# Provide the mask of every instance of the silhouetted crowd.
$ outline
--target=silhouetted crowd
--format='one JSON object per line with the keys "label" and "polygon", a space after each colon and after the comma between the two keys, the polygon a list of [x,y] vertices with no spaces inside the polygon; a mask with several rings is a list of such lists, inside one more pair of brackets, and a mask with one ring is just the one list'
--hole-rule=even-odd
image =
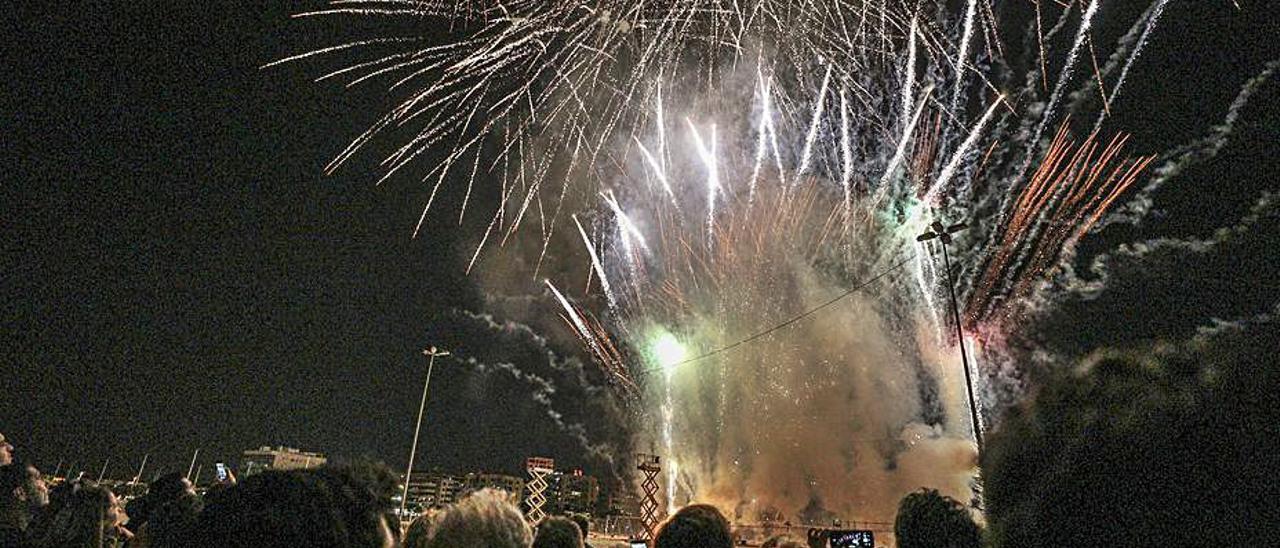
{"label": "silhouetted crowd", "polygon": [[[87,479],[71,479],[49,490],[39,472],[29,464],[10,461],[11,446],[0,440],[0,524],[0,548],[243,548],[302,547],[363,548],[591,548],[587,541],[589,522],[582,516],[551,516],[532,527],[507,492],[485,488],[470,494],[451,506],[419,515],[402,531],[394,510],[395,476],[381,464],[333,465],[311,470],[265,471],[239,482],[217,483],[200,497],[190,482],[178,473],[165,475],[149,484],[147,493],[123,506],[112,491]],[[713,505],[693,504],[680,509],[659,526],[650,545],[656,548],[727,548],[737,545],[728,520]],[[955,546],[977,546],[978,530],[960,504],[924,491],[910,496],[941,503],[969,531],[972,544],[949,544]],[[825,537],[803,540],[784,537],[769,538],[763,546],[774,548],[803,548],[827,545]],[[941,532],[922,515],[913,517],[912,526],[936,535]]]}
{"label": "silhouetted crowd", "polygon": [[[30,464],[9,461],[10,446],[5,444],[0,476],[0,547],[65,548],[141,547],[162,548],[306,547],[393,548],[487,547],[498,548],[585,548],[588,522],[583,518],[549,517],[533,529],[507,493],[490,489],[477,490],[450,507],[418,516],[402,533],[392,499],[397,487],[396,478],[383,466],[363,464],[288,471],[265,471],[237,483],[219,483],[201,497],[181,474],[168,474],[151,483],[147,493],[123,507],[114,493],[90,480],[73,479],[48,490],[40,473]],[[660,529],[652,545],[661,548],[733,546],[727,520],[713,506],[693,505],[673,515]]]}
{"label": "silhouetted crowd", "polygon": [[[1280,370],[1273,357],[1280,341],[1274,332],[1224,331],[1193,346],[1142,354],[1115,353],[1094,358],[1080,368],[1048,374],[1025,404],[1010,411],[988,438],[980,460],[984,501],[983,528],[974,522],[974,510],[927,488],[902,499],[893,528],[898,548],[936,548],[1073,546],[1280,546],[1280,402]],[[448,547],[583,548],[588,522],[552,516],[533,528],[505,492],[480,489],[447,508],[424,513],[402,530],[394,512],[397,478],[383,466],[362,464],[293,471],[266,471],[241,481],[216,484],[200,497],[181,474],[160,477],[124,508],[113,492],[88,480],[69,480],[49,489],[35,466],[13,459],[13,446],[0,434],[0,548],[217,547],[443,548]],[[726,548],[737,543],[729,522],[714,506],[695,504],[676,511],[661,524],[649,546],[656,548]],[[785,548],[828,546],[828,539],[812,534],[806,539],[771,537],[762,546]]]}

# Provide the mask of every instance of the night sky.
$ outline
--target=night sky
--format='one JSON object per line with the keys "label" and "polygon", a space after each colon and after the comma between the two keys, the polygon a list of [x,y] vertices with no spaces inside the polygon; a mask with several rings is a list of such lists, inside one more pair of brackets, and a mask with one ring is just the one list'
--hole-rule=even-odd
{"label": "night sky", "polygon": [[[346,29],[287,17],[316,3],[249,3],[230,8],[151,7],[135,2],[55,11],[33,2],[14,8],[24,37],[6,45],[3,209],[3,383],[0,387],[0,431],[43,470],[73,461],[95,473],[107,457],[113,460],[109,476],[130,477],[144,454],[151,453],[150,471],[182,470],[197,446],[206,465],[260,445],[289,445],[346,458],[369,456],[401,467],[407,453],[426,359],[419,353],[441,329],[432,319],[457,308],[478,310],[483,297],[463,273],[465,260],[455,219],[436,215],[416,240],[410,237],[428,190],[411,177],[376,186],[369,153],[333,176],[323,176],[323,166],[387,106],[376,87],[345,92],[338,84],[311,82],[322,72],[304,64],[259,71],[263,63],[336,41]],[[1259,4],[1238,13],[1228,2],[1175,2],[1127,87],[1116,114],[1136,136],[1131,151],[1157,151],[1191,140],[1219,122],[1242,83],[1280,54]],[[438,363],[419,462],[455,470],[519,470],[526,455],[544,454],[572,465],[586,463],[576,446],[524,404],[520,384],[496,381],[479,386],[453,363]],[[1149,236],[1202,236],[1244,211],[1262,185],[1277,190],[1274,132],[1261,134],[1217,173],[1235,173],[1227,183],[1188,185],[1151,227]],[[478,335],[460,340],[463,347],[500,344]]]}

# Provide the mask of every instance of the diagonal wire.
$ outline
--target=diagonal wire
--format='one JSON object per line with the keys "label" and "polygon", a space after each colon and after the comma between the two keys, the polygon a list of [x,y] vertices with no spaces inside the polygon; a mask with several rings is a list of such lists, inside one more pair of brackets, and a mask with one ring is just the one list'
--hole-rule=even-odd
{"label": "diagonal wire", "polygon": [[661,367],[646,368],[646,372],[675,368],[690,363],[696,362],[728,351],[740,346],[754,341],[792,325],[822,310],[855,293],[863,290],[904,266],[910,259],[903,259],[876,275],[819,305],[807,310],[769,328],[727,345],[709,351],[699,355],[676,363],[666,367]]}

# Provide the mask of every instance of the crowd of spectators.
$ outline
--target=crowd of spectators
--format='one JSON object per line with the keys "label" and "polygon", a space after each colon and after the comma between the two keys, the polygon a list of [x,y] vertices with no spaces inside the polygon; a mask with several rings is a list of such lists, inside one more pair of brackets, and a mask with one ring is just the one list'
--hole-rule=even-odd
{"label": "crowd of spectators", "polygon": [[[0,548],[282,548],[286,547],[349,548],[591,548],[587,541],[589,522],[582,516],[551,516],[532,527],[505,491],[481,489],[446,508],[421,514],[403,529],[395,513],[396,478],[384,466],[368,464],[329,466],[311,470],[265,471],[237,483],[224,483],[200,496],[181,474],[162,475],[150,484],[147,493],[123,506],[112,491],[88,479],[70,479],[49,490],[36,467],[12,458],[12,446],[0,439]],[[716,507],[695,503],[678,510],[657,528],[651,545],[655,548],[727,548],[737,545],[728,520]],[[956,518],[942,524],[928,524],[929,514],[916,512],[906,520],[937,538]],[[802,548],[827,544],[824,539],[803,541],[777,536],[763,545],[773,548]],[[935,506],[955,503],[935,501],[936,491],[917,494]],[[977,534],[971,520],[965,525]]]}
{"label": "crowd of spectators", "polygon": [[[925,488],[901,500],[893,529],[898,548],[955,548],[1039,546],[1280,546],[1280,523],[1272,476],[1280,466],[1280,438],[1273,435],[1280,413],[1273,387],[1280,386],[1280,367],[1248,357],[1264,355],[1251,349],[1263,339],[1240,336],[1178,354],[1149,356],[1105,355],[1081,369],[1046,380],[1027,404],[1012,411],[988,439],[982,458],[985,530],[974,522],[975,509]],[[385,466],[362,464],[259,473],[238,483],[219,484],[199,496],[185,478],[175,473],[153,480],[146,494],[123,507],[114,492],[90,480],[72,479],[50,488],[34,465],[15,458],[13,445],[0,433],[0,548],[127,548],[142,547],[241,548],[308,547],[327,548],[588,548],[586,520],[552,516],[533,528],[504,491],[478,490],[449,507],[424,513],[402,529],[393,503],[399,481]],[[654,532],[651,548],[727,548],[738,544],[728,519],[714,506],[692,503],[669,516]],[[817,529],[806,540],[783,536],[766,539],[769,548],[816,548],[830,543]]]}

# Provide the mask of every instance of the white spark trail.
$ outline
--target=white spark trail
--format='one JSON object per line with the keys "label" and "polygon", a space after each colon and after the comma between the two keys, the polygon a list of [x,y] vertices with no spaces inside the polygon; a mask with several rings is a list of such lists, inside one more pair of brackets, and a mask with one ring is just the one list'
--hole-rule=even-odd
{"label": "white spark trail", "polygon": [[568,315],[571,322],[578,332],[580,337],[588,342],[594,352],[599,353],[600,349],[585,322],[566,298],[548,279],[544,279],[544,283],[551,291]]}
{"label": "white spark trail", "polygon": [[647,242],[640,230],[636,227],[629,217],[622,209],[613,192],[609,191],[608,193],[599,193],[613,212],[623,233],[624,238],[623,242],[630,253],[631,239],[633,238],[645,252],[651,252]]}
{"label": "white spark trail", "polygon": [[925,307],[930,313],[932,320],[931,325],[935,326],[934,333],[938,341],[944,340],[942,329],[943,323],[939,321],[939,314],[935,307],[933,295],[931,288],[936,287],[926,281],[926,271],[928,271],[930,280],[936,276],[932,262],[924,259],[930,255],[929,242],[916,242],[915,264],[914,272],[917,285],[925,302]]}
{"label": "white spark trail", "polygon": [[574,222],[577,227],[579,232],[588,251],[593,267],[600,279],[602,289],[605,295],[611,309],[616,309],[616,301],[610,284],[598,255],[594,246],[581,224],[576,215],[571,215]]}
{"label": "white spark trail", "polygon": [[920,103],[904,128],[903,133],[896,150],[879,183],[876,202],[888,192],[888,185],[905,156],[907,147],[913,135],[915,129],[927,103],[928,97],[932,90],[932,87],[926,89],[925,97]]}
{"label": "white spark trail", "polygon": [[832,67],[829,63],[817,97],[816,102],[802,152],[800,164],[796,175],[802,175],[807,171],[812,155],[813,146],[816,140],[822,117],[824,111],[825,101],[829,85],[832,72]]}
{"label": "white spark trail", "polygon": [[950,105],[950,110],[955,114],[959,102],[959,98],[962,92],[967,68],[967,61],[972,38],[975,14],[977,7],[977,0],[968,0],[963,27],[957,62],[957,78]]}
{"label": "white spark trail", "polygon": [[675,458],[672,425],[674,418],[673,400],[671,388],[670,369],[669,367],[665,385],[665,401],[661,408],[662,416],[662,433],[664,448],[667,454],[666,468],[667,472],[667,491],[668,515],[674,514],[677,509],[675,501],[676,488],[678,476],[678,464]]}
{"label": "white spark trail", "polygon": [[1004,100],[1005,96],[1000,94],[973,128],[958,150],[954,154],[941,173],[937,181],[929,191],[924,199],[925,204],[933,204],[937,201],[940,194],[944,192],[950,181],[958,170],[965,157],[980,137],[982,130],[992,117],[996,109]]}
{"label": "white spark trail", "polygon": [[[664,112],[661,88],[659,84],[656,95],[656,115],[659,146],[658,152],[659,156],[657,166],[661,166],[660,171],[665,171],[667,150],[666,147],[666,133],[664,123]],[[675,199],[674,193],[672,194],[673,202]],[[668,186],[668,193],[670,191]]]}
{"label": "white spark trail", "polygon": [[658,160],[654,156],[643,144],[638,138],[633,136],[634,139],[644,157],[662,186],[667,195],[671,198],[673,204],[678,205],[678,202],[667,177],[663,169]]}
{"label": "white spark trail", "polygon": [[917,53],[916,45],[917,33],[917,20],[913,17],[910,28],[908,43],[908,59],[905,67],[904,82],[902,93],[902,117],[904,121],[910,120],[913,109],[913,103],[915,91],[915,69]]}
{"label": "white spark trail", "polygon": [[1082,46],[1091,28],[1092,20],[1099,6],[1099,0],[1091,0],[1082,16],[1081,23],[1063,69],[1032,137],[1027,143],[1027,148],[1022,166],[1018,171],[1018,178],[1025,174],[1032,160],[1034,151],[1037,147],[1045,129],[1052,118],[1057,105],[1066,87],[1070,80]]}
{"label": "white spark trail", "polygon": [[708,243],[713,236],[714,226],[715,204],[716,195],[719,188],[717,165],[715,156],[716,136],[716,127],[713,123],[711,130],[711,147],[707,147],[696,128],[690,119],[686,118],[686,122],[692,134],[698,154],[704,163],[708,171],[707,180],[708,197],[707,206],[708,213],[707,224]]}
{"label": "white spark trail", "polygon": [[766,152],[772,115],[771,108],[771,87],[770,82],[766,82],[762,71],[758,68],[758,88],[761,99],[761,116],[758,128],[757,144],[752,175],[749,182],[748,199],[748,208],[754,203],[754,198],[757,185],[762,168]]}
{"label": "white spark trail", "polygon": [[849,108],[845,90],[841,88],[840,95],[841,111],[840,115],[841,123],[841,153],[842,165],[841,184],[844,194],[844,201],[843,205],[845,228],[847,232],[852,218],[852,191],[851,187],[853,170],[852,145],[850,136],[849,115]]}
{"label": "white spark trail", "polygon": [[[1119,94],[1131,68],[1143,49],[1156,26],[1169,0],[1159,0],[1147,23],[1142,34],[1123,67],[1110,97],[1106,99],[1108,104],[1114,103]],[[1092,133],[1097,133],[1107,116],[1109,110],[1105,108],[1100,112]]]}

